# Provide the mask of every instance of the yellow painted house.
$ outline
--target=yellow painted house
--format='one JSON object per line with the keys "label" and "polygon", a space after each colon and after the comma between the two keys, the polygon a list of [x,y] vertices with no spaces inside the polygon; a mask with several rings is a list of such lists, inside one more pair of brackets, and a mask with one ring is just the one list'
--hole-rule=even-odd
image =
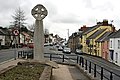
{"label": "yellow painted house", "polygon": [[108,24],[108,20],[103,20],[103,22],[98,22],[97,25],[96,25],[92,27],[90,28],[92,29],[87,30],[89,31],[84,32],[82,36],[82,40],[81,45],[82,43],[83,47],[82,51],[89,54],[99,56],[101,56],[101,50],[102,52],[100,45],[101,47],[101,43],[96,43],[95,41],[107,32],[110,31],[112,32],[113,31],[113,27],[112,24]]}

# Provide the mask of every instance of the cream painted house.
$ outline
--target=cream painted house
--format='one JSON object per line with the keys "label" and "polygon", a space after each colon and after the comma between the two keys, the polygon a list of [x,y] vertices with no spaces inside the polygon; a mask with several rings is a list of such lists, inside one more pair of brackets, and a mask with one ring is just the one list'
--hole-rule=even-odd
{"label": "cream painted house", "polygon": [[99,48],[96,48],[97,45],[101,46],[101,44],[97,44],[95,41],[107,32],[109,31],[113,32],[114,30],[114,28],[112,24],[108,24],[108,21],[107,20],[103,20],[103,22],[98,22],[97,25],[96,25],[92,27],[90,27],[92,28],[84,33],[83,34],[82,38],[83,52],[93,55],[100,56],[100,58],[102,54],[101,53],[101,49],[97,50]]}

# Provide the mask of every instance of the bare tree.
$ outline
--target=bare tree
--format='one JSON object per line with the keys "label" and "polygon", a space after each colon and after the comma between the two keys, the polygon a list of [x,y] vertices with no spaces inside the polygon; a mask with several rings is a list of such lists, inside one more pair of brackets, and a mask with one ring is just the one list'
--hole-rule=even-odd
{"label": "bare tree", "polygon": [[24,10],[22,10],[19,6],[19,8],[15,10],[15,12],[12,16],[12,18],[15,20],[11,23],[13,23],[14,27],[16,27],[20,29],[23,25],[24,26],[26,18]]}
{"label": "bare tree", "polygon": [[34,23],[30,25],[28,25],[28,29],[31,31],[34,31],[35,25],[35,23]]}
{"label": "bare tree", "polygon": [[[26,27],[24,26],[26,18],[24,10],[22,10],[19,6],[19,8],[15,10],[14,14],[12,16],[13,20],[14,19],[12,23],[13,24],[12,27],[14,27],[14,28],[19,30],[19,34],[21,31],[21,27]],[[20,35],[18,35],[18,40],[19,38],[18,43],[19,45],[20,41]]]}

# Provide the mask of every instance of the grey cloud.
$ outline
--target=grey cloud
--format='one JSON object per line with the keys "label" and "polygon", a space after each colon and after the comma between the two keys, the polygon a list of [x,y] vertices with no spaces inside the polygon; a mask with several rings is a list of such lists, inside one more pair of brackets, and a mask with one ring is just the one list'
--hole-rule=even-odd
{"label": "grey cloud", "polygon": [[15,9],[17,5],[18,7],[19,5],[19,1],[14,0],[10,0],[4,1],[6,0],[0,0],[0,4],[1,2],[0,7],[0,11],[3,12],[9,12],[11,9]]}
{"label": "grey cloud", "polygon": [[47,8],[48,12],[48,16],[49,18],[53,18],[54,16],[58,14],[57,6],[54,5],[56,4],[54,4],[49,1],[48,1],[44,3],[43,3],[46,8]]}
{"label": "grey cloud", "polygon": [[92,6],[91,0],[82,0],[85,5],[86,8],[91,8]]}
{"label": "grey cloud", "polygon": [[92,9],[103,11],[106,11],[104,12],[109,11],[113,11],[114,9],[114,7],[112,3],[111,2],[107,2],[103,4],[98,6],[94,6]]}
{"label": "grey cloud", "polygon": [[55,17],[51,19],[52,22],[59,23],[80,23],[81,22],[80,17],[72,14],[64,15],[59,15],[61,14],[54,16]]}

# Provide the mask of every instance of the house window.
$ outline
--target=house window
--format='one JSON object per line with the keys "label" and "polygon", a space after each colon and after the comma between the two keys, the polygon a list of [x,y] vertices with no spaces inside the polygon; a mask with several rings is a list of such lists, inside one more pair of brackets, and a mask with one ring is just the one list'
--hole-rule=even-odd
{"label": "house window", "polygon": [[98,49],[99,47],[99,41],[98,43]]}
{"label": "house window", "polygon": [[118,49],[120,49],[120,40],[118,40]]}
{"label": "house window", "polygon": [[116,53],[116,61],[115,61],[117,64],[118,60],[118,53]]}
{"label": "house window", "polygon": [[110,48],[112,48],[112,39],[110,42]]}

